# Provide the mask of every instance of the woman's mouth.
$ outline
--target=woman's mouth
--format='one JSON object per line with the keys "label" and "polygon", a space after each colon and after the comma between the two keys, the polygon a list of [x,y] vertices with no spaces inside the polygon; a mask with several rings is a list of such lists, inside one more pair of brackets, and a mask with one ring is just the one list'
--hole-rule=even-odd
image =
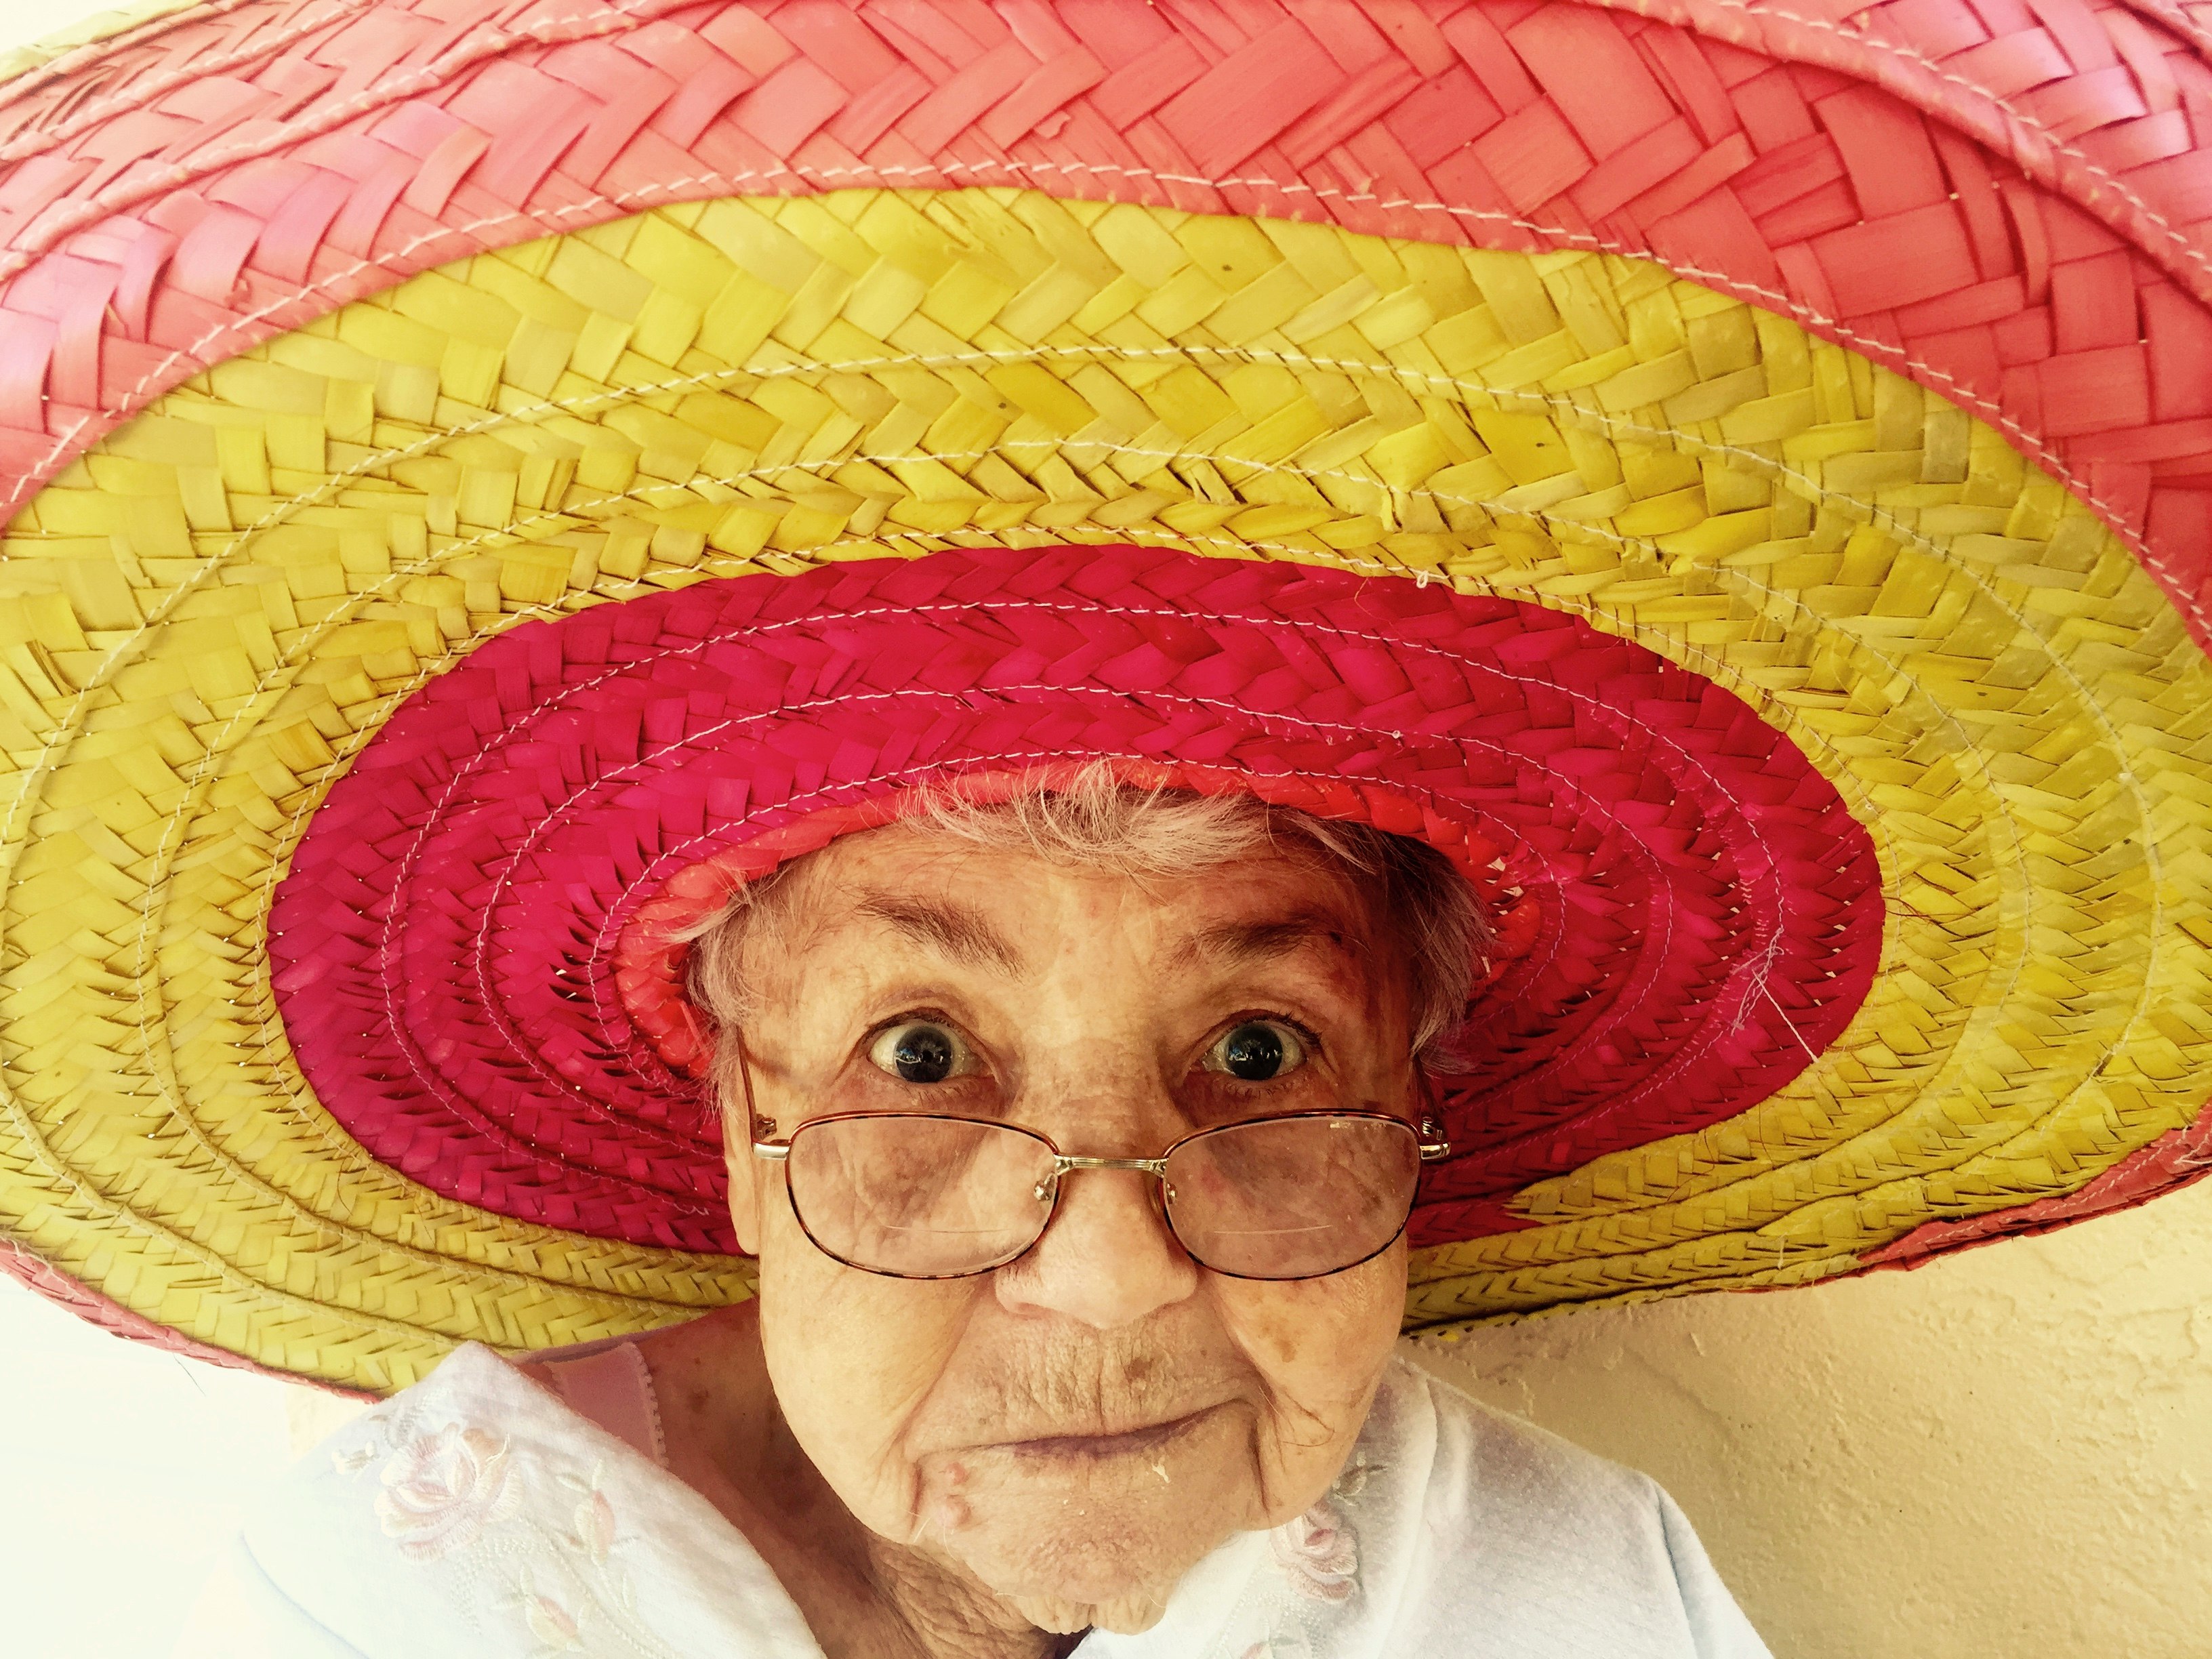
{"label": "woman's mouth", "polygon": [[1152,1454],[1192,1431],[1218,1408],[1209,1407],[1176,1419],[1109,1434],[1042,1437],[1002,1443],[998,1449],[1027,1460],[1095,1462],[1125,1456]]}

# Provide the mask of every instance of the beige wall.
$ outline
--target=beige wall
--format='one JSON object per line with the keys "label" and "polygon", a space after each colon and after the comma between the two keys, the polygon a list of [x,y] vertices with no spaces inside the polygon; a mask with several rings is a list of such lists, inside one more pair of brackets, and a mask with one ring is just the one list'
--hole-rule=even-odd
{"label": "beige wall", "polygon": [[1724,1576],[1779,1659],[2201,1659],[2212,1656],[2212,1179],[2154,1203],[2047,1236],[1972,1250],[1908,1273],[1884,1273],[1784,1293],[1702,1296],[1480,1328],[1455,1345],[1421,1343],[1423,1360],[1486,1399],[1657,1478],[1687,1510]]}

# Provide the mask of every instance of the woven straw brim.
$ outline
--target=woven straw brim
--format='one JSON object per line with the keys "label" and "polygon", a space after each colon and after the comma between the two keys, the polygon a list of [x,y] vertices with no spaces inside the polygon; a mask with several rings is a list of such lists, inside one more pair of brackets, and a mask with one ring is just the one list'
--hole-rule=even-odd
{"label": "woven straw brim", "polygon": [[[1746,1032],[1854,1009],[1840,1040],[1769,1104],[1648,1148],[1578,1137],[1481,1204],[1491,1236],[1427,1264],[1413,1315],[1447,1318],[1887,1264],[2142,1200],[2204,1170],[2198,658],[2212,556],[2212,193],[2204,189],[2212,33],[2167,0],[2044,0],[2022,7],[1700,0],[1057,7],[1010,0],[906,9],[611,0],[208,0],[36,64],[0,88],[0,500],[59,487],[9,562],[0,736],[16,769],[0,948],[0,1264],[131,1334],[386,1388],[465,1334],[524,1346],[647,1323],[740,1291],[726,1267],[553,1232],[426,1193],[381,1168],[300,1085],[258,963],[271,889],[322,798],[415,683],[503,624],[749,568],[793,575],[861,550],[925,558],[943,543],[1151,542],[1226,559],[1310,560],[1587,615],[1753,702],[1860,818],[1882,860],[1883,969],[1869,996],[1819,975],[1742,1005]],[[717,239],[716,198],[916,186],[1011,185],[1153,210],[1174,251],[1089,207],[1045,216],[1013,204],[880,247],[860,217]],[[325,313],[438,264],[598,225],[584,252],[478,260],[357,349]],[[1346,264],[1256,222],[1209,232],[1168,207],[1538,252],[1517,266],[1346,240]],[[197,412],[148,426],[148,452],[88,447],[165,393]],[[1654,258],[1711,293],[1627,263],[1549,259],[1552,250]],[[1858,359],[1715,299],[1717,291],[1787,316]],[[901,360],[856,369],[840,319]],[[1190,377],[1145,380],[1161,346],[1187,353]],[[1647,823],[1655,869],[1697,861]],[[659,234],[609,222],[687,201]],[[210,368],[302,325],[233,378]],[[1313,296],[1278,316],[1285,262]],[[1850,884],[1832,868],[1792,878],[1834,897]],[[767,309],[757,345],[715,331]],[[1282,259],[1235,252],[1254,229]]]}
{"label": "woven straw brim", "polygon": [[10,507],[112,421],[243,345],[432,264],[673,201],[866,186],[1023,185],[1064,196],[1333,222],[1376,234],[1639,255],[1804,322],[1987,417],[2091,501],[2195,616],[2212,513],[2212,210],[2198,110],[2212,94],[2203,23],[2172,0],[2039,0],[2033,8],[1854,0],[1814,8],[1743,0],[1299,5],[1245,0],[1236,8],[977,3],[902,11],[621,0],[205,0],[0,87],[0,277],[9,351],[0,385],[0,499]]}
{"label": "woven straw brim", "polygon": [[1880,971],[1846,1030],[1782,1091],[1720,1126],[1597,1158],[1513,1195],[1523,1227],[1419,1256],[1408,1316],[1418,1325],[1696,1286],[1798,1283],[1855,1269],[1938,1225],[2043,1202],[2084,1201],[2138,1156],[2171,1159],[2212,1082],[2205,1003],[2212,674],[2174,605],[2091,510],[1984,424],[1864,358],[1651,264],[1601,255],[1487,252],[1020,192],[868,192],[676,207],[430,272],[210,370],[104,441],[40,494],[8,537],[4,743],[23,768],[5,843],[7,1134],[0,1148],[0,1218],[46,1261],[166,1326],[282,1368],[388,1388],[467,1336],[532,1347],[638,1327],[744,1293],[738,1263],[556,1232],[433,1194],[367,1157],[307,1086],[275,1018],[264,949],[270,894],[323,793],[404,696],[477,642],[515,623],[705,580],[945,550],[1131,543],[1212,557],[1301,562],[1563,610],[1722,685],[1789,738],[1865,826],[1879,860],[1887,918]]}

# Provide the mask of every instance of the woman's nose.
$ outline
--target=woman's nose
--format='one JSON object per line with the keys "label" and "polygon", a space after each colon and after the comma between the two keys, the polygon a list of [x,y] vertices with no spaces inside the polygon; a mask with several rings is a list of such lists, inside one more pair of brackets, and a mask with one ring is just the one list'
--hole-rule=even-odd
{"label": "woman's nose", "polygon": [[996,1274],[998,1299],[1009,1311],[1054,1314],[1102,1330],[1128,1325],[1190,1296],[1196,1288],[1198,1269],[1167,1228],[1153,1200],[1153,1178],[1138,1170],[1073,1170],[1061,1176],[1058,1201],[1047,1231],[1029,1253]]}

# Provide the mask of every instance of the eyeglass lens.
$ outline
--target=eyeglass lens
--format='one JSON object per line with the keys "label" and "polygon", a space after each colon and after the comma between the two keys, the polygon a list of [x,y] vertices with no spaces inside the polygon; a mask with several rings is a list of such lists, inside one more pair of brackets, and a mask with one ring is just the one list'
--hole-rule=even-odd
{"label": "eyeglass lens", "polygon": [[[793,1133],[787,1166],[792,1204],[804,1229],[829,1255],[868,1271],[914,1278],[957,1277],[988,1271],[1018,1258],[1040,1238],[1054,1209],[1055,1153],[1042,1138],[1005,1124],[917,1115],[888,1114],[814,1120]],[[1194,1136],[1174,1147],[1164,1163],[1164,1209],[1170,1226],[1194,1260],[1221,1273],[1260,1279],[1310,1279],[1345,1269],[1386,1249],[1405,1224],[1419,1176],[1419,1141],[1409,1126],[1390,1118],[1310,1115],[1234,1124]]]}
{"label": "eyeglass lens", "polygon": [[1400,1121],[1365,1117],[1292,1116],[1224,1127],[1181,1143],[1167,1160],[1165,1209],[1172,1230],[1193,1257],[1217,1272],[1258,1279],[1292,1279],[1324,1275],[1364,1261],[1386,1247],[1405,1224],[1419,1176],[1419,1144],[1413,1131]]}
{"label": "eyeglass lens", "polygon": [[837,1260],[869,1271],[919,1278],[954,1277],[985,1271],[1017,1257],[1039,1237],[1052,1210],[1054,1152],[1042,1139],[1002,1125],[923,1115],[877,1115],[818,1120],[804,1125],[792,1136],[787,1170],[793,1210],[816,1244]]}

